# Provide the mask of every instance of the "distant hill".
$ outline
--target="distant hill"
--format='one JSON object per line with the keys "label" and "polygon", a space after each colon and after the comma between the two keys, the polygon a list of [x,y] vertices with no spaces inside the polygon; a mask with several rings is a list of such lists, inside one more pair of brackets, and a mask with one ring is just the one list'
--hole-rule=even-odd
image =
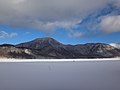
{"label": "distant hill", "polygon": [[48,37],[44,38],[39,38],[29,42],[22,43],[17,45],[13,45],[7,44],[0,45],[0,57],[3,58],[12,58],[29,59],[70,59],[89,58],[109,58],[120,57],[120,49],[119,49],[108,44],[100,43],[89,43],[85,44],[71,45],[66,45],[59,42],[52,38]]}

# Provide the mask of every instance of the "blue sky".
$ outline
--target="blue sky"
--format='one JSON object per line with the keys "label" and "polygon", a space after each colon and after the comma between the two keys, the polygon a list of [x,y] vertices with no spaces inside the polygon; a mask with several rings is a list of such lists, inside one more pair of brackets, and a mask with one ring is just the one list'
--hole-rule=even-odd
{"label": "blue sky", "polygon": [[[33,39],[47,37],[51,37],[65,44],[69,44],[100,43],[116,43],[120,42],[120,1],[118,0],[101,0],[95,1],[97,0],[60,0],[62,1],[56,0],[45,1],[41,0],[10,0],[1,0],[0,3],[0,44],[8,43],[11,44],[16,44],[33,40]],[[96,2],[96,3],[97,4],[93,4],[93,2]]]}
{"label": "blue sky", "polygon": [[13,37],[9,37],[5,36],[4,38],[1,38],[0,43],[1,44],[7,43],[12,44],[16,44],[24,42],[30,41],[37,38],[47,37],[51,37],[65,44],[77,44],[92,43],[111,43],[120,42],[119,40],[120,36],[120,33],[116,32],[118,33],[107,34],[98,36],[85,38],[71,37],[68,35],[68,31],[67,31],[63,29],[56,30],[56,31],[51,33],[43,32],[38,30],[32,29],[25,29],[13,28],[6,26],[1,26],[0,28],[3,30],[8,33],[12,33],[14,32],[18,34],[18,35]]}

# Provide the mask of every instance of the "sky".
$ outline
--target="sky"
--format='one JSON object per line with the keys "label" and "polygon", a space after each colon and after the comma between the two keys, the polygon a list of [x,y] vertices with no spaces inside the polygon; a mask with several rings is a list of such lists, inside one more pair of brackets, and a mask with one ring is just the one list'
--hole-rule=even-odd
{"label": "sky", "polygon": [[37,38],[50,37],[51,37],[57,40],[62,43],[67,44],[74,44],[95,43],[116,43],[120,42],[120,0],[0,0],[0,44],[8,43],[9,44],[16,44],[33,40]]}

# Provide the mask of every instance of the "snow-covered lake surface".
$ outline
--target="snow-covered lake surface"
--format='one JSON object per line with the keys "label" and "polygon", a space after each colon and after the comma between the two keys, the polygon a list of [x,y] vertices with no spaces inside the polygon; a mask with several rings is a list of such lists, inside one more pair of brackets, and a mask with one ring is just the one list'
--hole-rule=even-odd
{"label": "snow-covered lake surface", "polygon": [[78,60],[74,60],[70,59],[69,61],[64,60],[60,61],[55,61],[51,59],[51,61],[47,60],[48,61],[43,61],[37,60],[33,62],[30,60],[27,61],[25,60],[20,61],[19,59],[17,63],[17,60],[10,59],[11,62],[8,61],[8,59],[4,59],[3,61],[1,58],[0,69],[0,90],[120,90],[120,59],[98,59],[96,61],[92,59],[85,59],[85,61],[80,59]]}

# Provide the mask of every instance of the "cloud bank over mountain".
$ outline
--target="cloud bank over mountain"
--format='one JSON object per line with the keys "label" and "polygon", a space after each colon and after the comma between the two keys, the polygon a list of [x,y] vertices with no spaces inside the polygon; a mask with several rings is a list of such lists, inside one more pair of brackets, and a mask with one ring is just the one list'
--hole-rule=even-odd
{"label": "cloud bank over mountain", "polygon": [[[78,0],[0,0],[0,24],[4,24],[8,25],[12,27],[27,28],[33,28],[44,31],[51,32],[52,30],[56,30],[58,28],[63,28],[69,30],[73,33],[69,35],[72,36],[79,37],[88,37],[82,35],[87,33],[85,33],[81,32],[81,28],[79,28],[81,21],[82,21],[91,14],[93,14],[93,16],[96,14],[98,14],[98,10],[99,10],[105,7],[107,4],[112,3],[118,10],[115,11],[117,12],[112,12],[112,9],[110,13],[104,15],[104,14],[99,15],[99,16],[94,18],[94,19],[88,22],[91,23],[97,20],[100,22],[93,23],[93,27],[90,27],[91,32],[90,35],[93,31],[93,37],[95,32],[96,35],[96,31],[92,30],[94,28],[99,27],[101,33],[102,32],[112,33],[115,32],[119,32],[120,24],[120,18],[119,14],[120,14],[119,10],[120,0]],[[88,26],[90,26],[87,21],[85,24]],[[76,26],[79,31],[75,31],[76,30]],[[91,17],[90,17],[86,20],[89,20]],[[87,34],[89,37],[92,36]]]}

